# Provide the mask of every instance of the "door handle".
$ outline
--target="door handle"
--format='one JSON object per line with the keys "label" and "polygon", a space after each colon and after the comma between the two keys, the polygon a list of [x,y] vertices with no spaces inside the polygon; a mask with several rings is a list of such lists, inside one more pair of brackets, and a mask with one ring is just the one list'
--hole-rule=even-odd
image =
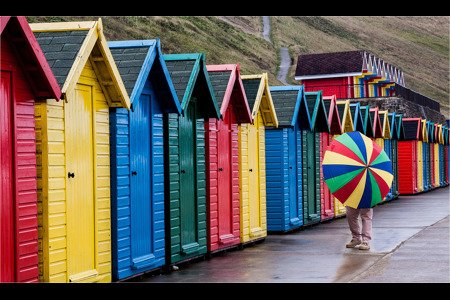
{"label": "door handle", "polygon": [[223,171],[223,168],[219,168],[219,171]]}
{"label": "door handle", "polygon": [[137,171],[132,171],[132,173],[131,171],[132,175],[137,175]]}
{"label": "door handle", "polygon": [[185,170],[181,170],[181,173],[185,173]]}
{"label": "door handle", "polygon": [[250,172],[252,172],[252,169],[249,169]]}
{"label": "door handle", "polygon": [[70,177],[74,178],[75,174],[70,172],[68,172],[68,178],[72,178]]}

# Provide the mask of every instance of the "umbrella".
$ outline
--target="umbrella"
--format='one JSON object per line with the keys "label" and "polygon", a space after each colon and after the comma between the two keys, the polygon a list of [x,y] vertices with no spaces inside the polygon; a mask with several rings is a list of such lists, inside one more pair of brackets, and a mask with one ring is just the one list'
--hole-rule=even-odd
{"label": "umbrella", "polygon": [[391,161],[387,155],[381,147],[369,138],[358,131],[345,133],[334,139],[326,151],[322,162],[324,181],[327,185],[331,193],[344,205],[355,208],[370,208],[382,201],[389,191],[393,180]]}

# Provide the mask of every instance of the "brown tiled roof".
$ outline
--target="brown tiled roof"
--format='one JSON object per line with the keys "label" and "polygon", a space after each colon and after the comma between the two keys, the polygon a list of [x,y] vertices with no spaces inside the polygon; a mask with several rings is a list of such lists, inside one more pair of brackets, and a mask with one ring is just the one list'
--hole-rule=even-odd
{"label": "brown tiled roof", "polygon": [[362,50],[356,50],[358,51],[335,52],[331,53],[309,54],[302,54],[298,56],[297,66],[295,76],[302,76],[319,75],[345,73],[362,72],[364,51]]}

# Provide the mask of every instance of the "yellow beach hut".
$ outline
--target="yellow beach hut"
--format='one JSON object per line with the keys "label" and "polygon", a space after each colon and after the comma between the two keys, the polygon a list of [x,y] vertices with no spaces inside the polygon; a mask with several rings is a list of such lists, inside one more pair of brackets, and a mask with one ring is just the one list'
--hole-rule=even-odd
{"label": "yellow beach hut", "polygon": [[252,123],[240,123],[239,128],[238,140],[239,146],[239,162],[240,210],[241,214],[240,218],[241,240],[242,244],[266,238],[267,233],[266,198],[265,141],[265,126],[269,126],[278,127],[278,122],[268,84],[267,73],[256,75],[241,75],[241,77],[249,105],[252,115]]}
{"label": "yellow beach hut", "polygon": [[[354,131],[353,119],[352,119],[350,107],[350,100],[338,100],[336,102],[337,108],[341,122],[342,131],[343,133],[350,132]],[[344,205],[336,198],[334,196],[334,209],[335,217],[342,216],[346,214],[346,210]],[[333,139],[339,136],[340,135],[333,135]]]}
{"label": "yellow beach hut", "polygon": [[45,282],[111,282],[110,172],[109,107],[130,107],[130,101],[111,54],[103,33],[101,18],[97,21],[29,24],[61,88],[63,100],[58,102],[54,99],[37,101],[35,110],[37,155],[38,198],[39,280]]}

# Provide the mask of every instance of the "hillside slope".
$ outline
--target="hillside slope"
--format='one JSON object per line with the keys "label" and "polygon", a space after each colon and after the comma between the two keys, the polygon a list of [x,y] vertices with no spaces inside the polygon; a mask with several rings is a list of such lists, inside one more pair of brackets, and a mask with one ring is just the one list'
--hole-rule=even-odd
{"label": "hillside slope", "polygon": [[[294,79],[295,67],[298,55],[302,53],[315,53],[345,51],[362,49],[403,70],[405,79],[406,87],[440,102],[442,113],[449,119],[449,16],[435,17],[378,17],[328,16],[324,17],[274,16],[270,17],[271,21],[270,43],[262,37],[263,26],[262,18],[258,16],[238,16],[234,17],[216,16],[211,17],[205,16],[152,16],[148,17],[130,16],[103,16],[104,33],[108,40],[146,39],[160,38],[163,52],[167,54],[176,53],[205,52],[207,64],[218,64],[239,62],[242,74],[268,73],[270,85],[283,85],[276,77],[279,61],[279,47],[288,47],[293,65],[286,81],[291,84],[299,84]],[[97,20],[98,16],[89,17],[83,16],[63,16],[59,17],[27,17],[30,23],[36,22]]]}

